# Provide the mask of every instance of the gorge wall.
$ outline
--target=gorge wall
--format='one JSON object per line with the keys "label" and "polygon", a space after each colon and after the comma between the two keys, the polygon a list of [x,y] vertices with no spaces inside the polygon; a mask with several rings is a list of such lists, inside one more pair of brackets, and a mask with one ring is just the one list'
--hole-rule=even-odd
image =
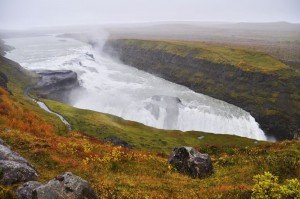
{"label": "gorge wall", "polygon": [[122,62],[126,64],[156,75],[165,79],[188,87],[193,90],[225,101],[240,107],[251,113],[264,131],[268,134],[274,136],[278,139],[289,139],[299,137],[299,99],[297,90],[300,80],[299,76],[281,75],[292,71],[285,71],[278,73],[263,73],[252,71],[245,71],[232,65],[214,63],[203,59],[194,58],[192,53],[186,56],[181,56],[160,50],[143,48],[143,46],[137,44],[125,42],[125,40],[109,40],[104,47],[104,51],[119,58]]}

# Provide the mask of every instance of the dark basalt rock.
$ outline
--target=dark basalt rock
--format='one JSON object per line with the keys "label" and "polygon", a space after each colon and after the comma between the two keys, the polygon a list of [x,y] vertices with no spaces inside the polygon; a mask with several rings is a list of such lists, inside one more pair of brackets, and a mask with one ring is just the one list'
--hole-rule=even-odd
{"label": "dark basalt rock", "polygon": [[65,102],[69,102],[69,94],[72,90],[77,88],[79,87],[79,83],[76,72],[75,72],[68,70],[59,70],[53,71],[45,70],[41,70],[39,71],[34,71],[38,74],[40,78],[39,82],[37,84],[34,89],[37,93],[39,97],[48,98]]}
{"label": "dark basalt rock", "polygon": [[174,148],[172,154],[170,155],[169,162],[177,171],[181,173],[186,174],[194,178],[204,178],[209,176],[214,173],[213,172],[213,166],[209,155],[207,154],[202,154],[191,147],[177,147],[179,148]]}
{"label": "dark basalt rock", "polygon": [[29,182],[24,184],[19,187],[17,191],[17,195],[18,199],[64,199],[68,198],[77,199],[96,199],[97,197],[88,182],[77,176],[69,172],[67,172],[51,180],[47,183],[43,185],[37,182]]}
{"label": "dark basalt rock", "polygon": [[120,138],[113,136],[111,136],[104,139],[105,142],[108,142],[116,146],[121,146],[127,148],[132,148],[133,146],[127,142],[123,140],[120,139]]}
{"label": "dark basalt rock", "polygon": [[37,173],[31,164],[17,153],[12,151],[9,147],[9,146],[5,145],[3,141],[1,139],[0,142],[0,183],[6,185],[10,185],[15,183],[24,182],[37,179],[38,175]]}

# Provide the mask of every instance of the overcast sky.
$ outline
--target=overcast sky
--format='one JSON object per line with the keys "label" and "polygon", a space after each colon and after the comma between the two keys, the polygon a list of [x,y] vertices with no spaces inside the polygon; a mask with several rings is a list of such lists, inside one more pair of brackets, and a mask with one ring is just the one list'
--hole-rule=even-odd
{"label": "overcast sky", "polygon": [[158,21],[212,21],[235,22],[266,22],[275,21],[300,22],[300,0],[0,0],[0,29],[21,28],[25,28],[37,26],[53,26],[83,24],[123,23]]}

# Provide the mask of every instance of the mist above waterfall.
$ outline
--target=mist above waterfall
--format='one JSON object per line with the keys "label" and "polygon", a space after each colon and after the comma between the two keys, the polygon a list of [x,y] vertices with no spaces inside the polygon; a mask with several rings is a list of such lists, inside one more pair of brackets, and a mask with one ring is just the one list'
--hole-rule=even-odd
{"label": "mist above waterfall", "polygon": [[169,1],[163,0],[154,0],[150,1],[144,0],[112,0],[108,1],[102,0],[41,0],[0,0],[0,20],[1,28],[12,29],[25,29],[29,27],[62,26],[78,24],[94,24],[117,23],[125,23],[157,21],[209,21],[246,22],[266,22],[281,21],[300,22],[299,7],[299,0],[255,0],[249,1],[227,0],[184,0],[186,1],[178,0]]}
{"label": "mist above waterfall", "polygon": [[202,94],[196,93],[189,89],[129,66],[123,64],[115,58],[102,52],[102,46],[107,38],[107,34],[98,32],[97,35],[76,36],[76,39],[58,37],[54,35],[24,38],[17,38],[5,39],[6,43],[16,48],[6,56],[18,62],[24,67],[31,70],[43,69],[58,70],[65,69],[75,71],[78,75],[82,89],[73,92],[70,97],[72,105],[79,108],[88,109],[111,114],[119,116],[125,119],[140,122],[146,125],[164,129],[176,129],[184,131],[194,130],[207,132],[227,134],[234,134],[242,136],[261,140],[265,140],[266,138],[263,132],[250,114],[242,109],[227,103]]}

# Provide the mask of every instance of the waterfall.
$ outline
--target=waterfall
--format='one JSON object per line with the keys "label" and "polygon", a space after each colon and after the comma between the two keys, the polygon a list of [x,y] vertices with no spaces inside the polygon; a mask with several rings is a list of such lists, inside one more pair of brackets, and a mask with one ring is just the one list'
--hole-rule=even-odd
{"label": "waterfall", "polygon": [[165,80],[153,75],[123,64],[113,58],[102,53],[99,49],[95,49],[86,43],[71,39],[66,39],[62,40],[52,35],[44,36],[6,39],[5,42],[15,48],[5,56],[19,63],[24,67],[31,70],[43,69],[54,70],[72,70],[77,72],[79,79],[84,90],[74,91],[71,96],[73,106],[80,108],[88,109],[111,114],[119,116],[125,119],[139,122],[149,126],[164,129],[175,129],[185,131],[194,130],[222,134],[233,134],[245,137],[261,140],[266,140],[266,137],[253,117],[247,112],[238,107],[225,102],[193,91],[185,87]]}

